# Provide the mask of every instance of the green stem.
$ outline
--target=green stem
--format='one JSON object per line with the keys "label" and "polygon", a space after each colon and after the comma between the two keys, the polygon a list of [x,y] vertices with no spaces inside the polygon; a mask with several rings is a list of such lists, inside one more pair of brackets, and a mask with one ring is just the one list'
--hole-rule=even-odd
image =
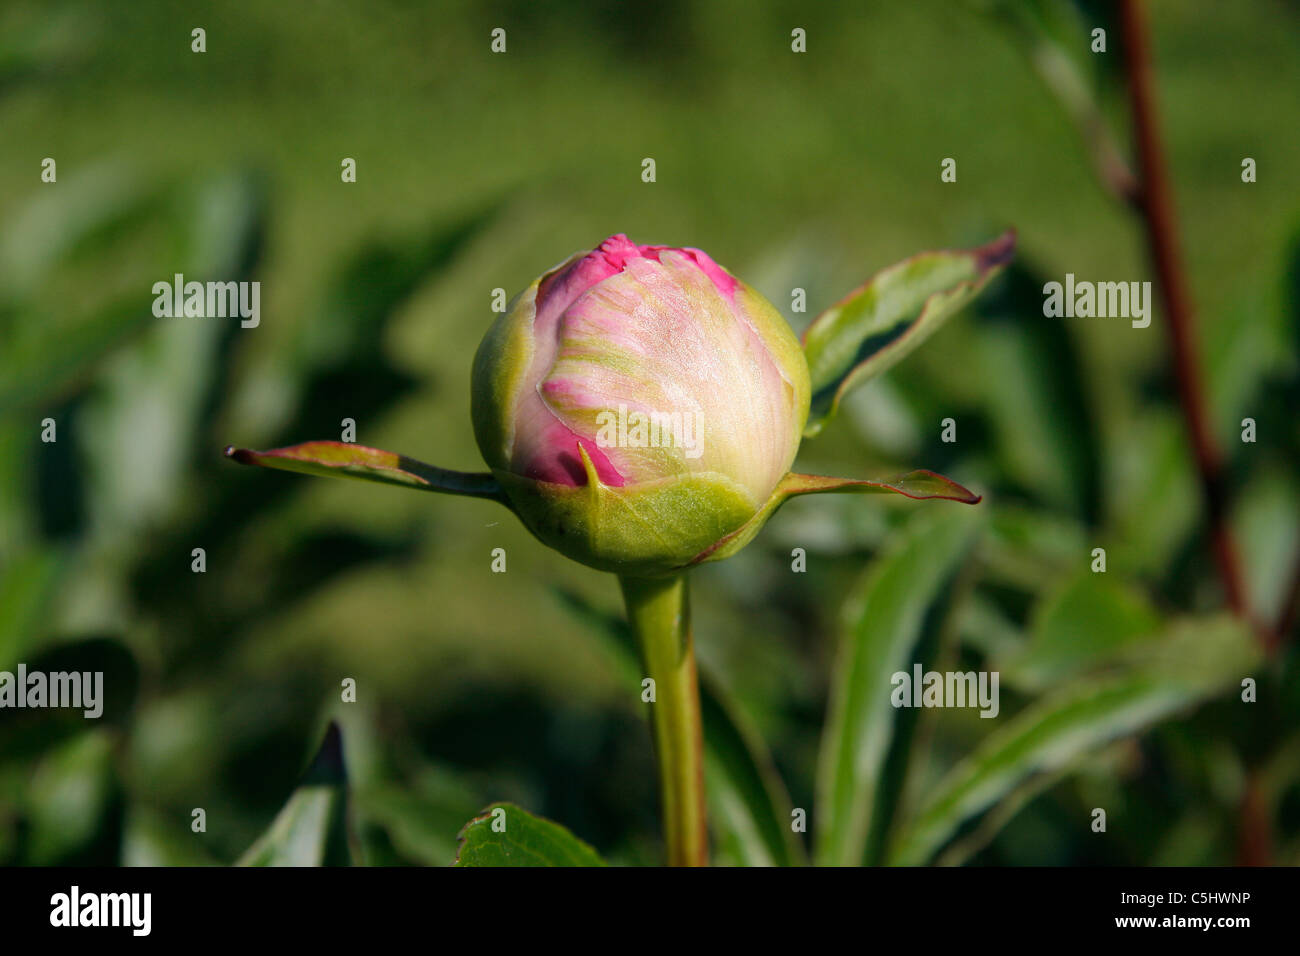
{"label": "green stem", "polygon": [[630,623],[640,645],[645,674],[654,681],[654,701],[651,708],[668,863],[673,866],[707,866],[707,833],[703,775],[703,748],[700,703],[685,574],[656,579],[619,577]]}

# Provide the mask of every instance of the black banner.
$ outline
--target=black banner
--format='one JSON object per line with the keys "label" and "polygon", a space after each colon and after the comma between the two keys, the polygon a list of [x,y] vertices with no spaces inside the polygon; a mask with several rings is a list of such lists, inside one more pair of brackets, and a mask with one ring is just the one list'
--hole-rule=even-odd
{"label": "black banner", "polygon": [[795,871],[716,870],[672,873],[651,869],[466,871],[406,869],[12,869],[1,872],[0,912],[8,941],[34,937],[214,944],[252,941],[331,944],[401,931],[445,943],[467,934],[523,935],[541,939],[587,934],[599,924],[606,938],[647,939],[664,912],[658,904],[675,899],[703,922],[736,936],[745,924],[765,933],[775,923],[821,931],[848,929],[866,942],[874,934],[909,933],[928,944],[979,936],[987,943],[999,934],[1046,933],[1061,939],[1136,937],[1148,942],[1196,935],[1226,943],[1255,932],[1280,933],[1292,926],[1299,879],[1295,869],[834,869]]}

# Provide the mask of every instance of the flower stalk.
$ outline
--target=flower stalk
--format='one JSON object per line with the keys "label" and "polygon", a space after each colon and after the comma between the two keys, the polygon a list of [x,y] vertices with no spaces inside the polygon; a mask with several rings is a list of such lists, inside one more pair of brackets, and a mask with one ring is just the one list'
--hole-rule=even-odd
{"label": "flower stalk", "polygon": [[655,682],[651,712],[667,858],[670,866],[705,866],[708,862],[706,814],[703,768],[703,742],[700,703],[685,573],[654,579],[619,576],[629,620],[640,647],[646,676]]}

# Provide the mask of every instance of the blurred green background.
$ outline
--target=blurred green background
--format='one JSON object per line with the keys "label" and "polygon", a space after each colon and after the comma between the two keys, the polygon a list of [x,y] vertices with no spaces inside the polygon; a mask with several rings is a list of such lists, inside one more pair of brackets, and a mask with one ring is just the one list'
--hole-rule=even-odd
{"label": "blurred green background", "polygon": [[[1096,183],[1079,133],[1034,69],[1017,17],[1045,9],[1122,145],[1128,141],[1117,41],[1107,4],[610,2],[90,4],[7,0],[0,24],[0,667],[104,669],[108,706],[98,723],[58,711],[0,713],[0,863],[232,863],[266,828],[293,788],[331,718],[341,722],[352,790],[353,849],[364,863],[447,864],[459,827],[490,800],[509,799],[563,823],[616,863],[659,860],[653,756],[640,701],[599,623],[621,613],[614,579],[559,559],[494,504],[237,468],[220,450],[339,437],[342,418],[356,419],[358,441],[462,470],[481,470],[467,412],[470,357],[490,321],[493,288],[512,296],[548,267],[618,231],[646,243],[698,246],[767,295],[797,328],[878,269],[922,249],[974,245],[1013,225],[1020,236],[1018,263],[984,299],[897,368],[852,396],[836,423],[800,453],[799,470],[868,477],[932,467],[986,495],[945,651],[964,668],[1001,669],[1003,721],[1041,694],[1104,665],[1117,643],[1150,641],[1172,617],[1221,605],[1157,315],[1146,331],[1112,319],[1044,319],[1045,279],[1148,280],[1139,222]],[[1217,433],[1231,457],[1234,513],[1254,606],[1267,619],[1279,616],[1300,544],[1297,322],[1300,299],[1300,11],[1291,3],[1152,2],[1158,93]],[[1274,861],[1300,863],[1300,696],[1293,652],[1259,674],[1261,703],[1241,705],[1231,673],[1224,693],[1142,735],[1088,750],[1067,772],[1042,780],[961,855],[974,863],[1233,863],[1245,838],[1242,807],[1259,797]],[[951,503],[832,497],[791,503],[745,553],[692,574],[701,663],[767,743],[795,807],[808,808],[845,600],[897,529]],[[261,326],[220,319],[154,319],[151,286],[173,275],[261,281]],[[925,759],[901,812],[999,724],[963,710],[925,719]],[[1110,53],[1088,54],[1088,29],[1109,26]],[[1105,838],[1087,828],[1094,806],[1114,808]],[[1107,574],[1089,573],[1090,550],[1107,548]],[[808,573],[790,573],[793,547],[808,550]],[[342,678],[356,679],[358,703],[339,703]],[[1244,416],[1257,419],[1258,443],[1238,440]],[[490,53],[492,28],[507,29],[507,54]],[[791,28],[807,30],[807,54],[790,52]],[[790,312],[792,288],[807,290],[808,314]],[[940,182],[942,158],[957,159],[958,182]],[[508,573],[489,573],[495,547],[507,550]],[[57,160],[57,183],[40,182],[42,158]],[[1258,161],[1258,183],[1240,181],[1245,156]],[[207,53],[190,52],[192,28],[206,29]],[[357,182],[340,182],[342,158],[356,158]],[[957,443],[939,441],[945,417],[958,421]],[[744,859],[716,833],[720,862]],[[641,182],[642,158],[656,159],[657,182]],[[40,442],[44,418],[56,419],[57,443]],[[206,809],[206,832],[191,832],[194,807]]]}

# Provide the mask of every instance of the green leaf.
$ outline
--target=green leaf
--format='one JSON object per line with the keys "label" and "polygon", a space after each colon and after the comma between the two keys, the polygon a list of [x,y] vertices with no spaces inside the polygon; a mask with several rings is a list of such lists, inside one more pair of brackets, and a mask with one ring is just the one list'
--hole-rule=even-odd
{"label": "green leaf", "polygon": [[1252,475],[1237,494],[1232,517],[1243,560],[1250,608],[1263,620],[1276,620],[1283,612],[1289,586],[1300,568],[1295,565],[1300,551],[1300,484],[1280,467],[1265,465],[1252,469]]}
{"label": "green leaf", "polygon": [[929,799],[911,823],[900,830],[889,858],[891,863],[909,865],[924,864],[968,820],[979,815],[1037,775],[1054,773],[1084,754],[1125,736],[1140,733],[1166,718],[1239,683],[1260,658],[1248,627],[1227,616],[1178,623],[1158,645],[1137,647],[1123,667],[1109,676],[1082,678],[1028,707],[983,741],[972,755],[960,763],[931,791]]}
{"label": "green leaf", "polygon": [[981,555],[985,573],[998,584],[1007,584],[1027,592],[1036,592],[1055,579],[1066,577],[1078,566],[1079,555],[1087,555],[1089,535],[1083,524],[1060,513],[1015,505],[1000,499],[998,506],[990,513],[989,530]]}
{"label": "green leaf", "polygon": [[855,479],[796,473],[787,473],[759,512],[737,530],[719,539],[694,558],[692,563],[725,558],[739,551],[755,537],[775,511],[791,498],[809,494],[878,494],[893,493],[917,500],[939,499],[956,501],[966,504],[977,504],[983,499],[956,482],[929,470],[919,469],[899,476],[877,480]]}
{"label": "green leaf", "polygon": [[[117,160],[95,162],[62,175],[56,189],[37,191],[30,201],[7,217],[6,233],[0,241],[0,291],[22,299],[31,299],[53,283],[59,269],[112,251],[121,257],[124,244],[161,216],[166,217],[171,190],[146,181],[139,173]],[[148,313],[147,299],[143,311]]]}
{"label": "green leaf", "polygon": [[981,9],[997,17],[1007,29],[1008,35],[1021,49],[1029,63],[1078,130],[1098,178],[1118,199],[1135,201],[1138,187],[1099,103],[1098,81],[1107,71],[1117,72],[1120,56],[1091,54],[1091,29],[1101,26],[1112,39],[1119,36],[1114,4],[1101,4],[1078,0],[993,0],[979,3]]}
{"label": "green leaf", "polygon": [[129,808],[123,827],[120,865],[124,867],[178,867],[217,866],[222,864],[195,837],[189,826],[190,818],[136,803]]}
{"label": "green leaf", "polygon": [[443,866],[457,851],[456,833],[462,822],[476,813],[485,798],[451,772],[432,766],[426,766],[412,779],[398,783],[373,784],[355,794],[354,804],[358,815],[370,828],[382,830],[391,846],[385,852],[386,857],[396,853],[396,862],[412,862],[428,866]]}
{"label": "green leaf", "polygon": [[1162,620],[1142,594],[1108,575],[1095,574],[1085,569],[1063,587],[1055,589],[1038,605],[1033,614],[1032,637],[1023,651],[1000,665],[1004,681],[1018,687],[1039,691],[1085,672],[1114,657],[1117,653],[1156,633]]}
{"label": "green leaf", "polygon": [[31,784],[24,797],[28,804],[23,810],[27,828],[27,862],[35,866],[72,865],[95,859],[95,847],[112,846],[121,813],[122,794],[114,763],[114,735],[106,729],[97,728],[45,748],[39,759],[31,764]]}
{"label": "green leaf", "polygon": [[[791,829],[792,809],[790,798],[763,740],[755,733],[725,689],[705,671],[699,677],[705,755],[706,793],[714,838],[729,850],[737,863],[748,866],[802,865],[807,862],[804,848]],[[557,591],[560,601],[598,634],[618,670],[629,685],[638,683],[642,675],[635,640],[623,617],[600,610],[574,591]]]}
{"label": "green leaf", "polygon": [[432,491],[506,501],[496,481],[489,473],[464,473],[439,468],[399,454],[350,443],[331,441],[316,441],[265,451],[256,451],[228,446],[224,455],[240,463],[322,476],[347,477]]}
{"label": "green leaf", "polygon": [[976,250],[924,252],[889,267],[817,317],[804,334],[804,348],[811,376],[812,404],[805,435],[816,435],[835,413],[844,394],[854,386],[886,371],[926,340],[944,321],[972,300],[1014,255],[1015,233],[1009,232]]}
{"label": "green leaf", "polygon": [[896,493],[916,500],[937,499],[952,500],[967,504],[977,504],[982,498],[947,477],[925,469],[917,469],[903,475],[877,480],[855,479],[792,473],[787,475],[778,486],[777,494],[786,498],[807,494],[832,493]]}
{"label": "green leaf", "polygon": [[1100,519],[1101,460],[1097,423],[1076,337],[1067,322],[1026,322],[1023,317],[1041,313],[1045,276],[1016,262],[1006,269],[1004,279],[976,303],[974,321],[961,329],[970,338],[956,353],[969,355],[972,368],[978,370],[970,400],[986,412],[1001,483],[1027,497],[1096,525]]}
{"label": "green leaf", "polygon": [[806,854],[791,825],[793,807],[763,742],[724,694],[707,675],[701,675],[701,705],[706,764],[707,798],[713,812],[715,831],[740,866],[789,866],[806,864]]}
{"label": "green leaf", "polygon": [[238,866],[348,866],[351,862],[347,828],[347,778],[343,758],[341,735],[337,725],[332,723],[318,752],[302,781],[265,833],[238,862]]}
{"label": "green leaf", "polygon": [[51,603],[58,592],[57,587],[65,567],[65,556],[55,548],[46,546],[21,552],[8,561],[0,580],[0,670],[10,670],[42,637],[48,624]]}
{"label": "green leaf", "polygon": [[490,867],[605,866],[604,862],[591,847],[560,825],[529,813],[511,803],[496,803],[487,808],[463,828],[459,836],[460,846],[454,865],[460,867]]}
{"label": "green leaf", "polygon": [[[130,345],[144,352],[176,345],[200,372],[176,377],[157,376],[173,394],[155,406],[174,415],[189,408],[189,394],[224,385],[219,371],[239,329],[239,322],[203,323],[157,319],[151,309],[152,294],[95,300],[94,305],[69,311],[67,301],[33,293],[77,281],[78,269],[106,269],[108,253],[131,258],[123,249],[135,242],[147,242],[153,228],[165,227],[186,252],[182,267],[171,248],[150,249],[136,273],[141,283],[178,272],[246,279],[265,239],[266,199],[253,177],[236,173],[219,174],[174,189],[142,191],[110,167],[100,167],[78,178],[71,194],[42,196],[15,226],[14,238],[0,250],[0,276],[12,274],[22,281],[9,284],[34,294],[15,305],[12,340],[0,356],[0,412],[42,404],[87,385],[106,362]],[[195,327],[179,337],[169,331],[175,321]],[[137,389],[158,389],[152,381]]]}
{"label": "green leaf", "polygon": [[1097,750],[1080,754],[1070,761],[1048,772],[1036,775],[1018,785],[981,816],[977,825],[950,842],[933,861],[934,866],[961,866],[991,843],[997,835],[1021,810],[1075,772],[1094,777],[1105,776],[1117,782],[1122,770],[1132,758],[1133,750],[1125,739],[1118,739]]}
{"label": "green leaf", "polygon": [[111,303],[73,322],[55,322],[43,312],[24,311],[14,321],[21,331],[8,342],[0,359],[0,414],[10,414],[61,398],[83,384],[107,357],[120,348],[133,342],[156,321],[146,304],[132,297]]}
{"label": "green leaf", "polygon": [[936,605],[972,543],[981,518],[978,511],[947,509],[922,512],[903,530],[890,551],[874,561],[858,589],[846,605],[845,626],[835,665],[829,712],[822,736],[817,782],[816,861],[821,865],[856,865],[861,863],[877,803],[877,792],[895,724],[895,710],[891,703],[892,674],[910,669],[929,609]]}
{"label": "green leaf", "polygon": [[1117,464],[1106,487],[1109,513],[1107,558],[1109,566],[1153,578],[1165,573],[1178,562],[1180,552],[1199,526],[1201,506],[1194,461],[1186,439],[1186,427],[1176,410],[1166,405],[1136,409],[1118,435],[1112,455]]}

